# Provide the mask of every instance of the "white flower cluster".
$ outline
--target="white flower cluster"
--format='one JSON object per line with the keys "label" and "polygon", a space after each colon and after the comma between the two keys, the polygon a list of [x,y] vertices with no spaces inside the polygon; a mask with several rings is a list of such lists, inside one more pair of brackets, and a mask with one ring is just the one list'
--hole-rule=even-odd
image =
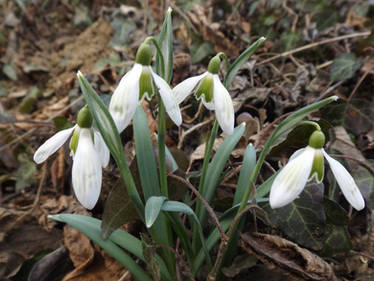
{"label": "white flower cluster", "polygon": [[[156,92],[156,86],[168,115],[178,127],[182,122],[182,118],[179,105],[186,97],[196,89],[197,97],[202,97],[204,103],[208,109],[215,110],[218,122],[225,133],[232,134],[234,126],[234,110],[230,95],[219,79],[218,74],[220,61],[215,60],[214,74],[208,71],[201,75],[190,78],[178,85],[172,90],[166,81],[156,74],[151,68],[152,52],[148,44],[144,43],[139,47],[134,66],[121,80],[114,92],[110,102],[109,111],[120,133],[128,126],[134,115],[138,104],[146,97],[150,100]],[[34,154],[34,161],[39,164],[43,162],[63,145],[69,137],[73,134],[70,144],[71,154],[73,158],[72,179],[73,188],[77,198],[82,205],[88,209],[92,209],[96,204],[100,194],[102,179],[102,169],[108,165],[109,159],[109,151],[100,134],[92,125],[92,117],[86,105],[78,115],[78,124],[71,128],[58,132],[44,143]]]}

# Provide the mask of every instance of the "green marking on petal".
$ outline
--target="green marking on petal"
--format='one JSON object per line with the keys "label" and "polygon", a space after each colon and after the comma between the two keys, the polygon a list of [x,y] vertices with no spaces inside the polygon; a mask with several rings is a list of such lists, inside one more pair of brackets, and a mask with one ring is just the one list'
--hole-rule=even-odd
{"label": "green marking on petal", "polygon": [[213,98],[213,88],[214,90],[213,83],[213,79],[212,75],[207,75],[200,83],[197,90],[195,95],[197,99],[200,99],[203,94],[206,102],[211,102]]}
{"label": "green marking on petal", "polygon": [[314,157],[312,168],[309,178],[310,180],[315,175],[317,180],[319,183],[322,182],[324,175],[324,159],[323,154],[321,150],[317,150]]}
{"label": "green marking on petal", "polygon": [[79,136],[79,128],[78,128],[76,129],[75,129],[71,139],[70,145],[70,149],[72,150],[74,155],[75,155],[78,144]]}
{"label": "green marking on petal", "polygon": [[150,99],[152,96],[154,92],[153,88],[153,84],[151,75],[150,71],[147,68],[143,68],[143,70],[140,76],[139,81],[139,100],[143,100],[142,99],[145,93],[148,97]]}

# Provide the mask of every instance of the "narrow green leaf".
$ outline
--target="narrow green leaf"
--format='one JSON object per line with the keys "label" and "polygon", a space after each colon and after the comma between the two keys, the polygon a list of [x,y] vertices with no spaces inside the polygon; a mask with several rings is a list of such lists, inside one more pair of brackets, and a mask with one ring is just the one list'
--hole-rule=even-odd
{"label": "narrow green leaf", "polygon": [[[112,233],[109,238],[112,241],[121,247],[127,250],[133,254],[144,262],[146,262],[146,260],[143,254],[143,251],[141,241],[137,238],[128,233],[121,229],[118,229]],[[163,259],[157,254],[156,253],[155,257],[160,267],[161,273],[163,279],[161,280],[174,281],[169,272]]]}
{"label": "narrow green leaf", "polygon": [[206,246],[202,228],[198,218],[191,208],[187,205],[181,202],[175,201],[164,201],[164,205],[163,203],[162,208],[163,211],[176,212],[181,212],[193,217],[198,227],[198,230],[203,250],[205,254],[206,259],[209,265],[211,266],[212,264],[207,246]]}
{"label": "narrow green leaf", "polygon": [[[158,38],[158,42],[161,48],[164,59],[165,67],[164,66],[165,71],[165,75],[164,79],[169,83],[171,82],[173,65],[173,38],[172,19],[171,15],[172,11],[170,7],[166,14],[165,19],[163,24]],[[160,62],[159,56],[156,56],[156,68],[158,73],[161,73],[161,67],[159,70],[159,66]]]}
{"label": "narrow green leaf", "polygon": [[228,70],[226,75],[224,84],[228,89],[234,77],[243,64],[247,61],[250,57],[259,47],[266,39],[265,37],[261,37],[243,52],[233,63]]}
{"label": "narrow green leaf", "polygon": [[119,159],[123,156],[122,153],[123,150],[119,134],[114,122],[110,114],[102,101],[90,84],[80,72],[77,73],[78,80],[87,103],[92,114],[101,133],[104,140],[112,154],[115,159]]}
{"label": "narrow green leaf", "polygon": [[185,224],[179,215],[179,214],[171,212],[165,212],[166,216],[167,216],[171,223],[171,227],[172,227],[176,235],[180,241],[182,247],[186,254],[188,260],[191,264],[194,259],[191,242],[190,235],[190,234],[186,228]]}
{"label": "narrow green leaf", "polygon": [[[80,231],[106,251],[109,254],[119,262],[135,276],[138,280],[153,281],[146,272],[127,254],[123,250],[110,240],[103,240],[101,237],[100,225],[100,221],[96,219],[89,217],[81,215],[73,214],[60,214],[56,215],[48,216],[53,220],[66,223]],[[136,243],[130,243],[135,241],[128,235],[129,241],[127,250],[134,254],[140,257],[141,249],[138,248]]]}
{"label": "narrow green leaf", "polygon": [[143,219],[144,213],[144,206],[134,183],[134,181],[127,165],[119,134],[115,124],[110,114],[106,108],[103,102],[81,72],[78,72],[77,75],[80,86],[91,113],[95,120],[98,128],[104,140],[119,168],[123,179],[127,188],[129,196],[133,201],[137,209],[138,215]]}
{"label": "narrow green leaf", "polygon": [[156,220],[161,210],[161,208],[167,198],[162,196],[151,196],[147,201],[145,207],[145,220],[147,228],[150,228]]}
{"label": "narrow green leaf", "polygon": [[278,174],[281,171],[279,170],[270,177],[256,189],[256,199],[259,203],[259,199],[263,198],[263,197],[269,193],[273,182],[275,178]]}
{"label": "narrow green leaf", "polygon": [[[210,164],[209,165],[204,183],[203,194],[204,199],[209,203],[211,202],[215,193],[216,188],[219,182],[221,174],[230,155],[231,155],[232,151],[240,139],[243,134],[245,129],[245,125],[241,124],[235,128],[234,133],[226,138],[217,151]],[[200,223],[204,224],[206,217],[206,210],[203,206],[199,215]]]}
{"label": "narrow green leaf", "polygon": [[148,124],[147,119],[145,113],[140,106],[137,109],[133,119],[133,124],[135,144],[136,156],[143,194],[146,201],[152,196],[157,196],[161,195],[160,190],[157,168],[151,139],[150,138]]}
{"label": "narrow green leaf", "polygon": [[[237,210],[240,206],[240,204],[237,204],[232,207],[224,212],[224,213],[219,219],[220,224],[222,228],[225,232],[228,230],[231,225],[231,224],[237,213]],[[214,228],[213,230],[205,241],[208,251],[210,251],[216,244],[220,239],[220,234],[217,228]],[[201,249],[198,253],[194,259],[192,270],[193,270],[193,274],[197,272],[201,266],[205,256],[203,249]],[[265,198],[257,200],[257,202],[268,202],[269,200],[268,198]],[[248,205],[252,203],[251,201],[248,201],[247,204]]]}
{"label": "narrow green leaf", "polygon": [[243,161],[237,185],[233,202],[233,205],[238,204],[240,203],[244,195],[245,191],[245,189],[249,187],[249,183],[250,177],[255,167],[256,163],[256,151],[252,144],[249,144],[246,149],[244,154]]}

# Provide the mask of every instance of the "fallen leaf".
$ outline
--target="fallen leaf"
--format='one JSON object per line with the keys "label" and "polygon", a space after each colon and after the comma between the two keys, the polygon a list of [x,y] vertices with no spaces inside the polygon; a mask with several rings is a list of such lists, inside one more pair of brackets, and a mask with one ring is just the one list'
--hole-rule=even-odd
{"label": "fallen leaf", "polygon": [[247,233],[241,235],[242,239],[240,243],[241,247],[250,254],[253,255],[263,262],[270,269],[278,268],[290,278],[287,280],[312,280],[319,281],[323,280],[328,281],[338,281],[331,266],[321,258],[308,250],[300,247],[296,244],[278,236],[256,233],[250,235]]}

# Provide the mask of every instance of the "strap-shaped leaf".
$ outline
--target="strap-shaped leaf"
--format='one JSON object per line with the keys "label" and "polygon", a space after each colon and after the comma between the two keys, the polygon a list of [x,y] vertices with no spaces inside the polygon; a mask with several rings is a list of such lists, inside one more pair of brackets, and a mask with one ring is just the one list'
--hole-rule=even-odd
{"label": "strap-shaped leaf", "polygon": [[[54,220],[66,223],[75,228],[84,234],[89,238],[96,243],[107,252],[127,269],[139,280],[152,281],[152,280],[146,272],[127,254],[119,247],[115,243],[108,239],[104,240],[101,238],[100,221],[96,219],[89,217],[81,215],[73,214],[60,214],[49,216]],[[140,258],[142,257],[142,251],[141,246],[137,243],[136,238],[129,234],[125,237],[130,240],[126,245],[126,249],[133,254]]]}
{"label": "strap-shaped leaf", "polygon": [[[227,161],[233,150],[243,134],[245,129],[245,124],[243,123],[235,128],[234,133],[226,138],[217,151],[209,165],[204,183],[203,193],[202,195],[209,204],[213,198],[223,170]],[[200,223],[204,224],[206,216],[206,211],[205,207],[202,207],[199,216]]]}
{"label": "strap-shaped leaf", "polygon": [[170,201],[168,200],[163,202],[162,209],[163,211],[174,212],[179,212],[184,213],[192,217],[196,223],[198,227],[198,230],[203,250],[204,253],[207,261],[210,266],[212,265],[211,259],[210,258],[208,249],[205,243],[205,241],[202,228],[198,218],[191,208],[187,205],[181,202],[177,201]]}
{"label": "strap-shaped leaf", "polygon": [[165,200],[167,200],[167,198],[162,196],[151,196],[147,201],[145,207],[145,220],[147,228],[150,228],[156,220],[159,215],[160,212]]}
{"label": "strap-shaped leaf", "polygon": [[229,68],[226,75],[224,85],[225,83],[225,85],[227,89],[230,85],[234,77],[243,64],[247,61],[250,57],[259,47],[266,39],[265,37],[261,37],[243,52],[233,63]]}
{"label": "strap-shaped leaf", "polygon": [[145,112],[140,105],[138,107],[135,114],[133,120],[133,124],[135,144],[136,156],[140,179],[144,197],[146,201],[152,196],[157,196],[161,195],[160,190],[159,181],[155,157],[153,149],[152,142],[150,138],[148,124]]}
{"label": "strap-shaped leaf", "polygon": [[[170,84],[172,76],[173,60],[173,38],[172,19],[171,15],[172,11],[170,7],[166,14],[160,33],[158,37],[158,42],[162,52],[164,60],[165,66],[164,68],[165,72],[163,78]],[[156,56],[156,68],[158,73],[161,73],[160,61],[159,56]]]}
{"label": "strap-shaped leaf", "polygon": [[233,202],[233,205],[239,204],[241,201],[245,193],[245,189],[248,188],[249,184],[250,176],[248,175],[251,175],[255,167],[256,163],[256,151],[252,144],[249,144],[246,149],[244,154],[242,167],[241,168]]}

